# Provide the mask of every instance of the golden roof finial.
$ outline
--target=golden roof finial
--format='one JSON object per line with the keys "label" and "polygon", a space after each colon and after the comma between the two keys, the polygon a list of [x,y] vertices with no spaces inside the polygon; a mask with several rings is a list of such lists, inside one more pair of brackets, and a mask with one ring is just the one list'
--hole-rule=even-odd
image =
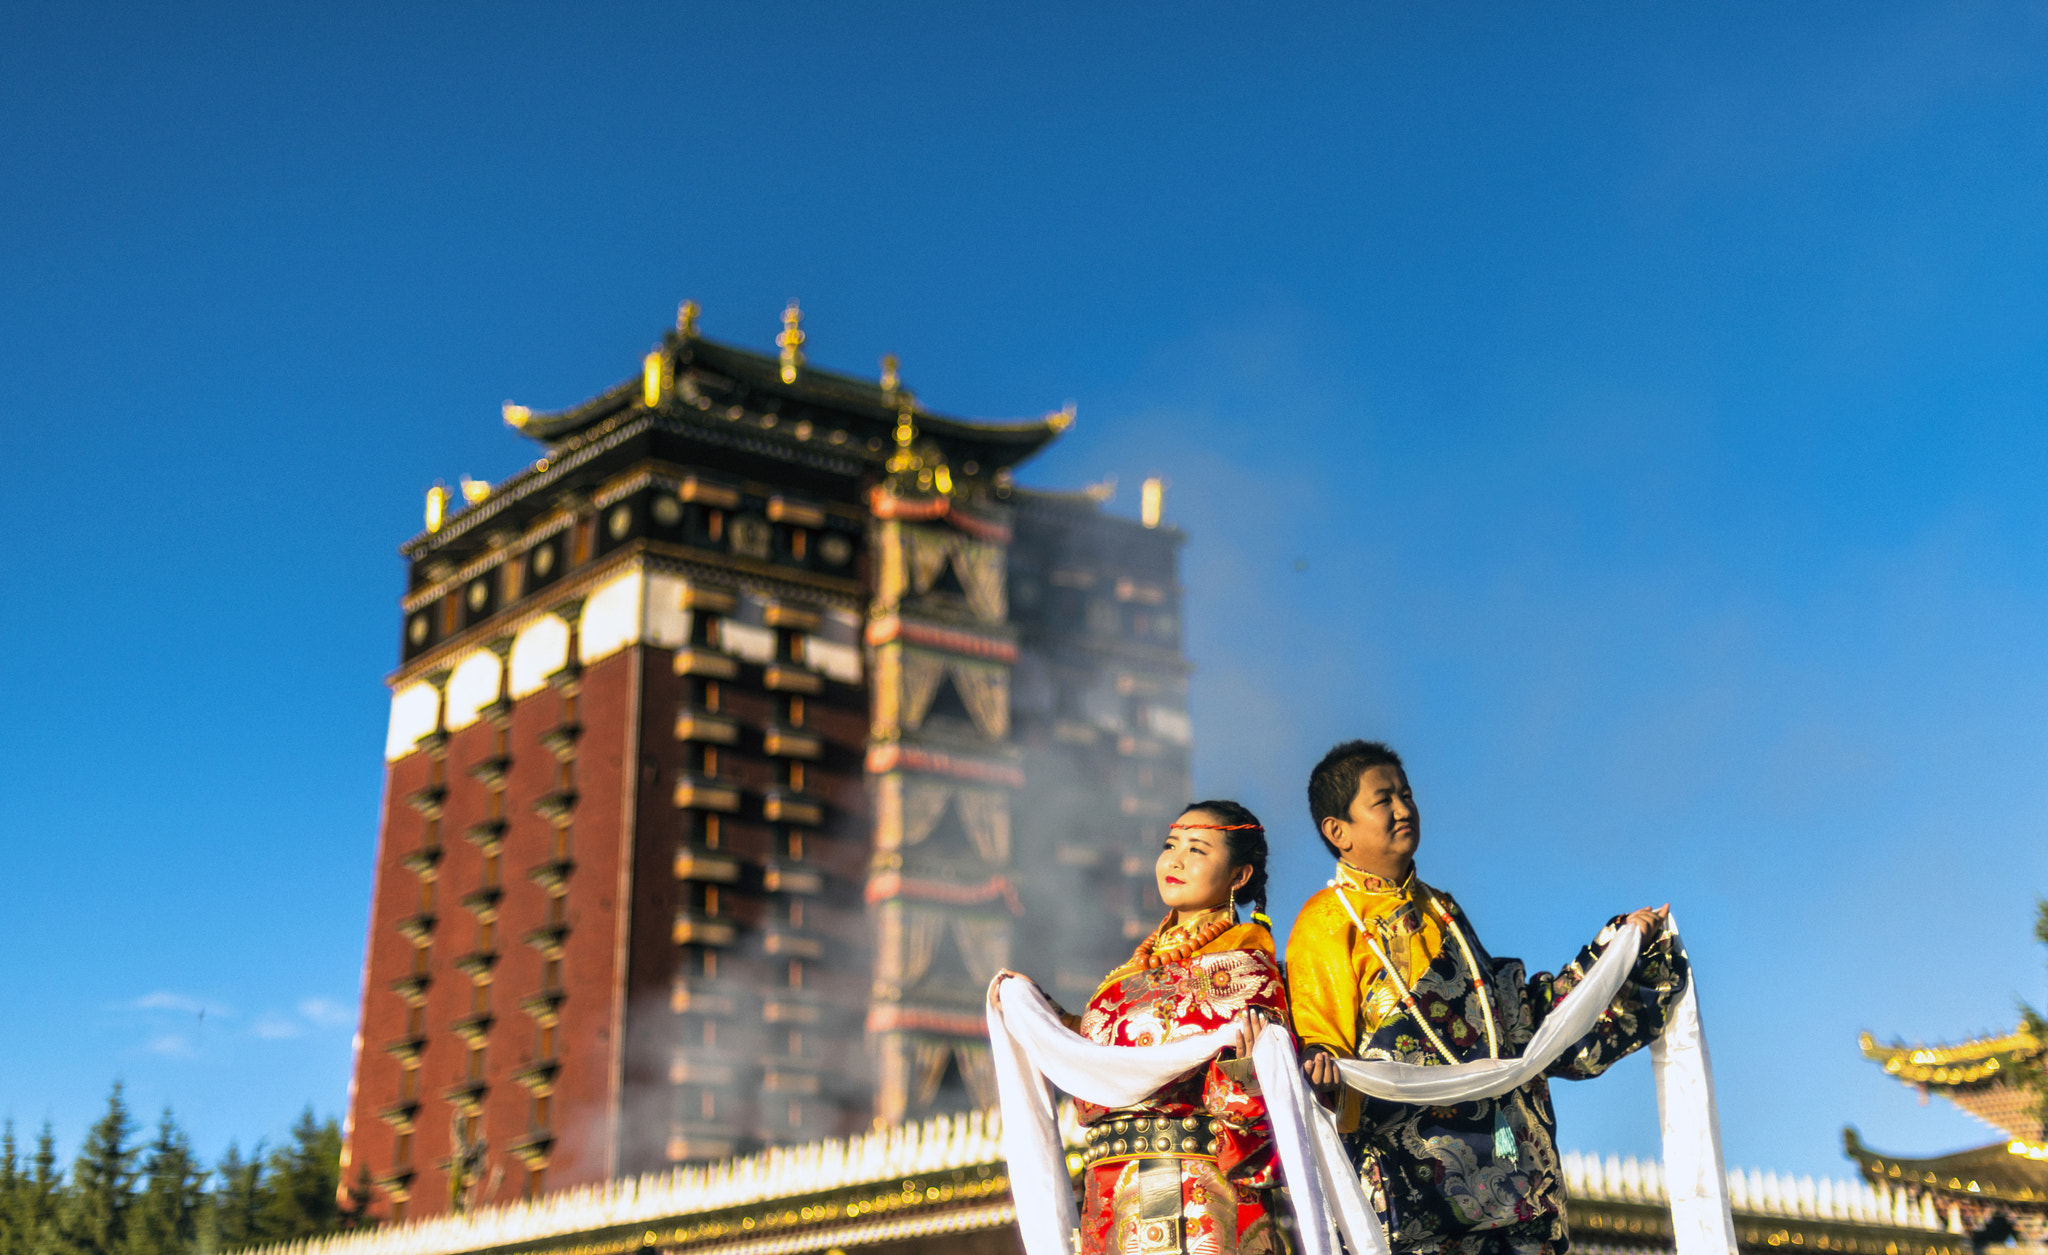
{"label": "golden roof finial", "polygon": [[1047,415],[1047,420],[1055,432],[1063,432],[1072,426],[1075,420],[1077,411],[1076,404],[1073,400],[1068,400],[1060,411]]}
{"label": "golden roof finial", "polygon": [[888,471],[899,472],[917,467],[919,460],[912,447],[916,438],[914,419],[914,401],[904,393],[898,405],[897,420],[894,435],[896,449],[887,465]]}
{"label": "golden roof finial", "polygon": [[899,361],[895,354],[885,354],[881,360],[880,388],[886,393],[894,393],[900,386]]}
{"label": "golden roof finial", "polygon": [[650,409],[658,407],[665,399],[673,378],[671,362],[666,353],[657,348],[649,353],[643,361],[643,404]]}
{"label": "golden roof finial", "polygon": [[1146,529],[1156,529],[1161,523],[1166,482],[1162,477],[1153,476],[1145,479],[1141,487],[1141,522]]}
{"label": "golden roof finial", "polygon": [[507,400],[502,406],[503,421],[516,429],[523,429],[531,418],[532,412],[529,408]]}
{"label": "golden roof finial", "polygon": [[782,318],[784,329],[775,341],[780,348],[780,377],[785,384],[793,384],[804,361],[801,347],[807,338],[801,329],[801,311],[797,300],[792,299],[784,311]]}
{"label": "golden roof finial", "polygon": [[437,483],[427,490],[425,505],[425,526],[429,532],[438,532],[446,521],[451,491],[443,484]]}
{"label": "golden roof finial", "polygon": [[489,497],[492,487],[489,482],[473,478],[466,474],[460,477],[459,485],[461,493],[465,502],[472,505],[481,502]]}
{"label": "golden roof finial", "polygon": [[680,303],[677,313],[676,330],[679,336],[685,339],[697,338],[698,333],[697,323],[700,312],[700,306],[694,299],[688,299]]}

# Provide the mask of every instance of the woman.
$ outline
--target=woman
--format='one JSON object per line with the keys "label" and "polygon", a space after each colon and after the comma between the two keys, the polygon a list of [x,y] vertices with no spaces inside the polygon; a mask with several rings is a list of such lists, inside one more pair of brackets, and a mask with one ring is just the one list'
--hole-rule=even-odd
{"label": "woman", "polygon": [[[1112,1110],[1077,1101],[1076,1114],[1086,1129],[1080,1255],[1266,1255],[1287,1249],[1274,1224],[1278,1171],[1265,1110],[1248,1058],[1249,1044],[1266,1018],[1287,1022],[1287,1002],[1270,932],[1264,916],[1267,844],[1263,828],[1251,811],[1232,801],[1206,801],[1189,806],[1169,828],[1154,871],[1168,914],[1128,961],[1108,975],[1077,1022],[1063,1015],[1084,1036],[1102,1045],[1152,1046],[1239,1023],[1238,1046],[1130,1107]],[[1254,904],[1253,922],[1239,924],[1235,910],[1240,899]]]}

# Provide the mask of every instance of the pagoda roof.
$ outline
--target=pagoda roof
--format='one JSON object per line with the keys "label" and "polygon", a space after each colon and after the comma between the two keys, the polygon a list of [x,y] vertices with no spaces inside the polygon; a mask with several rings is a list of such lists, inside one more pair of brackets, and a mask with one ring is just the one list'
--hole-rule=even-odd
{"label": "pagoda roof", "polygon": [[1978,1038],[1953,1045],[1880,1045],[1867,1033],[1860,1038],[1863,1055],[1879,1063],[1887,1074],[1921,1090],[1937,1092],[1970,1115],[2016,1138],[2034,1140],[2043,1137],[2042,1096],[2034,1084],[2041,1065],[2044,1044],[2024,1025],[2008,1035]]}
{"label": "pagoda roof", "polygon": [[[793,424],[815,411],[847,426],[857,445],[872,436],[891,443],[901,405],[911,394],[872,381],[801,364],[793,382],[784,382],[781,359],[697,336],[670,332],[658,352],[669,354],[678,380],[691,371],[694,385],[718,410],[733,405],[778,414]],[[1071,424],[1071,413],[1059,412],[1019,421],[977,421],[935,413],[918,406],[913,412],[919,437],[935,440],[956,468],[972,461],[984,475],[1012,467],[1033,455]],[[642,376],[636,374],[582,403],[553,412],[510,409],[516,429],[553,449],[608,419],[640,409],[682,406],[689,403],[674,397],[657,407],[646,407]]]}
{"label": "pagoda roof", "polygon": [[2031,1209],[2048,1209],[2048,1148],[2017,1139],[1930,1158],[1904,1158],[1873,1151],[1862,1144],[1854,1129],[1844,1130],[1845,1150],[1872,1184],[1973,1201],[2018,1204]]}
{"label": "pagoda roof", "polygon": [[792,383],[783,382],[783,359],[704,339],[693,330],[670,332],[642,364],[642,372],[573,407],[545,413],[507,402],[505,422],[545,446],[544,456],[467,501],[457,498],[440,528],[420,532],[399,548],[415,561],[430,553],[458,556],[483,544],[486,532],[544,511],[557,490],[613,473],[629,445],[686,470],[708,451],[798,473],[813,491],[833,495],[832,483],[852,488],[881,480],[893,460],[900,418],[907,409],[921,453],[949,466],[957,482],[990,483],[1005,493],[1009,470],[1041,449],[1073,423],[1071,408],[1022,421],[978,422],[925,411],[906,390],[811,367],[799,358]]}
{"label": "pagoda roof", "polygon": [[1972,1039],[1955,1045],[1910,1045],[1900,1042],[1882,1046],[1867,1032],[1860,1036],[1862,1053],[1902,1082],[1933,1089],[1974,1085],[2005,1078],[2011,1071],[2042,1056],[2044,1044],[2024,1026],[2005,1036]]}

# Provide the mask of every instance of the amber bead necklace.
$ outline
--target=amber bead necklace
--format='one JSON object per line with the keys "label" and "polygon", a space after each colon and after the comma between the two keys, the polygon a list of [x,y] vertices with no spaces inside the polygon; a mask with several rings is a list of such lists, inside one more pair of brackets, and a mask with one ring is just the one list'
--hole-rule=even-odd
{"label": "amber bead necklace", "polygon": [[1164,918],[1151,935],[1144,939],[1135,950],[1131,963],[1150,969],[1173,963],[1183,962],[1218,938],[1236,923],[1227,912],[1195,930],[1179,944],[1163,951],[1156,949],[1161,938],[1173,930]]}

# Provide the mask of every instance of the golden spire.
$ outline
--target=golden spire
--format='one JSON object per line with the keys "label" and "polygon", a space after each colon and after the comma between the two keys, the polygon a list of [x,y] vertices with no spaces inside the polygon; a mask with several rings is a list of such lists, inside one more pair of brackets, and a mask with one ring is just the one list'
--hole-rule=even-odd
{"label": "golden spire", "polygon": [[443,484],[438,483],[427,490],[425,505],[425,526],[429,532],[438,532],[446,521],[450,499],[450,490]]}
{"label": "golden spire", "polygon": [[896,449],[886,467],[890,472],[898,472],[917,468],[919,460],[912,447],[916,437],[914,421],[914,400],[905,392],[899,401],[894,435]]}
{"label": "golden spire", "polygon": [[688,339],[696,338],[698,334],[697,322],[700,312],[700,305],[694,300],[684,300],[678,307],[676,323],[676,331],[681,338]]}
{"label": "golden spire", "polygon": [[801,312],[797,301],[792,298],[784,312],[782,318],[784,330],[775,340],[781,350],[780,356],[781,378],[785,384],[793,384],[803,363],[802,346],[806,338],[801,328]]}
{"label": "golden spire", "polygon": [[643,403],[648,408],[655,408],[664,401],[673,378],[672,365],[666,353],[656,348],[648,354],[643,362]]}
{"label": "golden spire", "polygon": [[1141,487],[1141,522],[1146,529],[1156,529],[1160,524],[1162,515],[1166,482],[1162,477],[1152,476],[1144,480]]}
{"label": "golden spire", "polygon": [[880,388],[886,393],[894,393],[900,387],[899,362],[896,354],[885,354],[881,360]]}

